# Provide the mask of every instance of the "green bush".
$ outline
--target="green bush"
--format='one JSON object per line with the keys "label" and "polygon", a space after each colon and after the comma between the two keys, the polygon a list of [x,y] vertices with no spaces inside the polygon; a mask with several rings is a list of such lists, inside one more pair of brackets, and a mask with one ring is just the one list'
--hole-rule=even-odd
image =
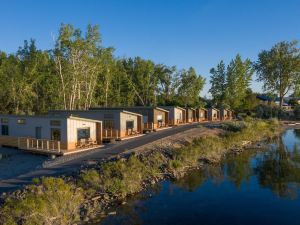
{"label": "green bush", "polygon": [[74,185],[67,184],[62,178],[53,178],[42,178],[39,185],[32,185],[29,191],[21,198],[13,199],[15,198],[8,198],[0,210],[0,224],[26,224],[30,225],[51,224],[56,224],[60,225],[67,224],[73,224],[79,220],[79,210],[80,206],[83,201],[82,189],[75,189]]}

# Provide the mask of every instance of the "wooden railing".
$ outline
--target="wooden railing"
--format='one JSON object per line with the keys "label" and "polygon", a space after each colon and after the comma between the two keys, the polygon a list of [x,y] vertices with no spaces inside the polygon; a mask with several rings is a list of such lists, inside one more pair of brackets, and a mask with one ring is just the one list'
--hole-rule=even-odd
{"label": "wooden railing", "polygon": [[40,139],[23,137],[19,137],[18,140],[18,148],[28,150],[36,150],[51,151],[55,151],[59,153],[61,152],[61,145],[60,141],[51,140],[45,139]]}
{"label": "wooden railing", "polygon": [[120,138],[119,130],[115,129],[103,129],[103,138],[106,139],[111,139],[116,138],[116,139]]}
{"label": "wooden railing", "polygon": [[149,122],[150,123],[144,123],[144,129],[147,130],[153,130],[154,128],[154,124]]}

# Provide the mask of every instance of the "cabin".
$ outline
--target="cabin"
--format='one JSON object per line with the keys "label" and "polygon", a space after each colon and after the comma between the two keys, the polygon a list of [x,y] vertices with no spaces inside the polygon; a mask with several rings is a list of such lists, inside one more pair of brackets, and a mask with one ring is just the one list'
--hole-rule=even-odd
{"label": "cabin", "polygon": [[192,108],[186,108],[186,122],[189,123],[197,122],[196,115],[196,109]]}
{"label": "cabin", "polygon": [[169,125],[176,125],[185,124],[186,122],[186,110],[183,108],[176,106],[161,106],[159,107],[165,109],[169,111]]}
{"label": "cabin", "polygon": [[224,108],[221,108],[220,111],[221,120],[231,120],[232,118],[232,111],[228,109]]}
{"label": "cabin", "polygon": [[93,119],[102,121],[103,127],[102,125],[103,140],[105,141],[118,140],[122,140],[130,138],[139,136],[142,132],[142,115],[121,109],[107,108],[96,109],[97,108],[89,110],[59,110],[49,111],[49,115],[72,115],[84,118]]}
{"label": "cabin", "polygon": [[208,110],[204,108],[197,108],[196,111],[196,116],[197,122],[201,122],[208,121]]}
{"label": "cabin", "polygon": [[[149,106],[135,106],[131,107],[114,107],[110,109],[125,109],[124,110],[140,114],[143,118],[142,120],[143,126],[142,128],[144,133],[154,131],[158,131],[163,129],[168,128],[169,116],[169,111],[159,107]],[[110,108],[90,108],[90,110],[101,109],[108,109]]]}
{"label": "cabin", "polygon": [[0,145],[9,147],[13,147],[38,153],[47,154],[61,155],[76,151],[98,147],[102,144],[102,121],[94,120],[72,116],[49,116],[51,115],[41,116],[15,115],[0,115],[0,124],[1,128]]}
{"label": "cabin", "polygon": [[208,111],[208,120],[211,121],[219,121],[220,119],[220,110],[219,110],[215,108],[209,108]]}

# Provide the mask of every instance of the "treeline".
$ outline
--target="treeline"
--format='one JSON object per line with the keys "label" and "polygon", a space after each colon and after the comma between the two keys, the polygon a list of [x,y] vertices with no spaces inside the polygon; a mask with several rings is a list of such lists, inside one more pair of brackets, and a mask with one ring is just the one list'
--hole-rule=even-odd
{"label": "treeline", "polygon": [[61,24],[53,49],[41,50],[37,48],[34,40],[25,41],[23,46],[14,54],[8,54],[0,51],[0,113],[29,114],[44,113],[51,109],[87,109],[93,106],[153,106],[158,105],[201,106],[230,107],[237,111],[251,110],[257,102],[256,93],[252,92],[250,86],[255,74],[257,81],[262,82],[264,92],[270,95],[280,97],[282,106],[284,97],[289,93],[297,97],[300,92],[300,51],[297,47],[297,42],[281,42],[275,45],[269,50],[260,51],[257,62],[252,62],[248,59],[243,60],[239,54],[227,65],[222,61],[210,71],[211,75],[210,80],[211,87],[209,91],[212,95],[212,99],[201,99],[200,94],[206,80],[192,68],[180,70],[173,66],[158,64],[140,57],[130,58],[119,58],[114,56],[114,47],[103,47],[100,34],[97,26],[89,25],[84,33],[70,25]]}
{"label": "treeline", "polygon": [[263,90],[267,96],[280,97],[280,108],[283,104],[284,97],[289,94],[293,97],[298,98],[300,94],[300,50],[297,46],[297,41],[290,42],[280,42],[276,44],[269,50],[263,50],[258,55],[258,60],[252,63],[249,59],[243,60],[239,54],[226,66],[222,60],[216,67],[211,69],[211,77],[210,81],[211,85],[210,92],[212,95],[212,105],[223,106],[229,106],[237,111],[252,110],[258,101],[256,99],[256,93],[253,93],[250,87],[253,76],[256,72],[256,81],[263,83]]}
{"label": "treeline", "polygon": [[46,51],[37,49],[35,40],[25,41],[23,46],[14,54],[7,54],[0,51],[0,81],[1,85],[0,94],[0,109],[1,113],[31,114],[36,113],[44,113],[51,109],[87,109],[92,106],[98,106],[169,105],[196,106],[201,104],[199,96],[206,80],[191,67],[187,70],[179,70],[172,66],[157,64],[150,60],[146,60],[139,57],[131,58],[118,58],[114,56],[114,48],[102,46],[101,38],[98,27],[89,25],[84,33],[80,29],[76,29],[71,25],[62,24],[54,47]]}

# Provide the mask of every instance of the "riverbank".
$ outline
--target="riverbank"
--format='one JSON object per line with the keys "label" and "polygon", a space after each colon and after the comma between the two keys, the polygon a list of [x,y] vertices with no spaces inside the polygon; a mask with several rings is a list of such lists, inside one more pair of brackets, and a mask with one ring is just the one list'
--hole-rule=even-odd
{"label": "riverbank", "polygon": [[116,158],[103,162],[96,162],[88,167],[81,170],[77,175],[70,177],[36,179],[34,185],[29,185],[23,190],[17,191],[4,198],[6,202],[2,205],[1,214],[1,222],[9,224],[13,224],[22,221],[32,224],[48,223],[49,224],[70,224],[87,221],[91,218],[102,213],[113,204],[122,202],[126,197],[137,193],[155,183],[163,179],[172,179],[181,177],[188,171],[200,167],[206,163],[218,163],[225,154],[234,151],[241,151],[247,146],[256,142],[279,135],[283,128],[277,121],[273,120],[268,121],[254,120],[239,122],[229,122],[217,127],[211,128],[212,132],[196,137],[190,137],[181,142],[173,144],[169,144],[163,141],[160,145],[153,146],[146,151],[141,151],[122,158]]}

